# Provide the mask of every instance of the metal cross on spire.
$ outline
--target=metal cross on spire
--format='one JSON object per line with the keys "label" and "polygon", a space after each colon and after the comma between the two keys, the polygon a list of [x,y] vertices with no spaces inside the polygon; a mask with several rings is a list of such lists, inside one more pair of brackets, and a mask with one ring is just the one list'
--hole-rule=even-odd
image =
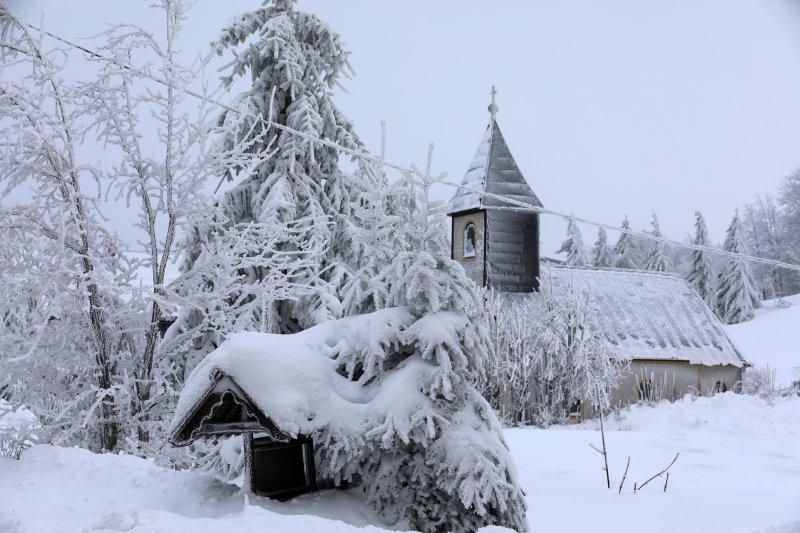
{"label": "metal cross on spire", "polygon": [[493,122],[495,119],[495,117],[498,110],[499,109],[495,101],[495,97],[498,92],[493,84],[490,94],[491,94],[491,102],[488,107],[488,111],[490,112]]}

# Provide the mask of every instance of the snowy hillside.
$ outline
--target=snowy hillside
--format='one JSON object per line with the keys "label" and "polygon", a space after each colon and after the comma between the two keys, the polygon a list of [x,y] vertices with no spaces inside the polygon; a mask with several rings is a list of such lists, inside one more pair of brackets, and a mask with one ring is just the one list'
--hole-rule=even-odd
{"label": "snowy hillside", "polygon": [[728,333],[742,350],[751,363],[756,366],[768,366],[776,372],[776,386],[780,388],[789,386],[793,380],[800,380],[800,294],[783,299],[790,307],[779,307],[776,301],[765,301],[761,309],[756,310],[754,319],[740,324],[725,326]]}
{"label": "snowy hillside", "polygon": [[[601,457],[588,444],[601,445],[595,422],[547,429],[513,429],[505,432],[527,495],[532,532],[570,532],[599,531],[665,533],[689,531],[719,531],[747,533],[800,533],[800,397],[780,398],[772,405],[758,398],[727,393],[710,398],[689,399],[655,406],[636,406],[608,419],[607,443],[613,490],[606,489]],[[363,502],[358,491],[323,491],[283,503],[253,496],[247,498],[235,489],[198,472],[175,472],[157,466],[151,461],[123,455],[98,455],[79,449],[37,446],[24,452],[20,461],[0,459],[0,531],[16,533],[106,531],[164,532],[185,531],[356,532],[381,531],[378,519]],[[666,466],[677,452],[681,455],[670,471],[669,486],[664,493],[664,478],[658,478],[635,495],[631,489]],[[629,455],[632,461],[622,493],[616,493]],[[485,532],[503,530],[486,527]]]}

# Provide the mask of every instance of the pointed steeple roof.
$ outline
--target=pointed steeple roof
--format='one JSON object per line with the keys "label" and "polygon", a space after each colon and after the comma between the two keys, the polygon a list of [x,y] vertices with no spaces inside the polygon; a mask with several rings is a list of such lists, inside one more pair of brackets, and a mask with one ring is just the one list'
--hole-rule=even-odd
{"label": "pointed steeple roof", "polygon": [[[494,87],[490,107],[491,121],[479,145],[475,155],[461,184],[473,190],[504,196],[539,207],[543,206],[526,181],[515,161],[504,139],[496,120],[497,107],[494,101]],[[509,204],[497,199],[459,188],[449,202],[449,214],[474,209],[490,209],[494,207],[513,207]]]}

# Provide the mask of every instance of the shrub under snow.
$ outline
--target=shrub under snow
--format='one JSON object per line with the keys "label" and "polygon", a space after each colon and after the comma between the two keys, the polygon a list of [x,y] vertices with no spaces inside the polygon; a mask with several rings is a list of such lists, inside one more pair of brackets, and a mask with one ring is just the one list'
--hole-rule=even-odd
{"label": "shrub under snow", "polygon": [[39,442],[39,432],[41,427],[36,416],[24,405],[13,405],[0,397],[0,457],[9,457],[18,459],[23,450]]}

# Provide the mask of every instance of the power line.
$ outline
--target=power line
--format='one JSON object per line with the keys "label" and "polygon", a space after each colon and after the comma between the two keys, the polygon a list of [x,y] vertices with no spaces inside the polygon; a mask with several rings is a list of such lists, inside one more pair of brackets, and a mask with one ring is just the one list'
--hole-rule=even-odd
{"label": "power line", "polygon": [[[800,272],[800,265],[739,253],[726,251],[715,247],[685,243],[628,228],[606,224],[522,202],[508,197],[474,189],[462,184],[439,179],[415,169],[386,161],[383,156],[376,157],[364,151],[343,146],[332,141],[316,137],[283,124],[273,122],[271,114],[267,120],[261,119],[267,127],[277,129],[336,150],[342,153],[408,174],[412,174],[472,193],[492,198],[507,203],[509,207],[492,207],[496,209],[517,210],[551,215],[593,226],[635,236],[641,238],[695,251],[702,251],[728,257]],[[109,62],[140,77],[145,78],[231,112],[238,114],[239,110],[229,105],[187,88],[175,87],[163,79],[76,43],[16,18],[17,22],[97,59]]]}

